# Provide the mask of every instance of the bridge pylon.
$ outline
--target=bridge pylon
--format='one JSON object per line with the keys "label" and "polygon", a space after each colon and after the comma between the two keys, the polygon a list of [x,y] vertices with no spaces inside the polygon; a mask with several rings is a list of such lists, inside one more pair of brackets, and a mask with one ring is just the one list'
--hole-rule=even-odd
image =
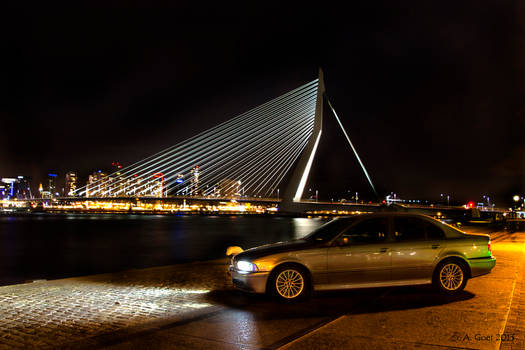
{"label": "bridge pylon", "polygon": [[317,92],[313,131],[294,169],[291,177],[285,190],[281,201],[280,208],[280,212],[296,212],[300,211],[297,205],[301,200],[310,172],[313,161],[321,138],[323,121],[323,102],[325,90],[323,71],[319,67],[318,80],[318,87]]}

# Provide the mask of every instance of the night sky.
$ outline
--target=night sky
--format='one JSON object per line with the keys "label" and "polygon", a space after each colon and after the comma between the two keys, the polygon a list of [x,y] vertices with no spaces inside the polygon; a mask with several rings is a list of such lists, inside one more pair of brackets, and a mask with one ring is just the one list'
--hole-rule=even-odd
{"label": "night sky", "polygon": [[[316,78],[319,66],[324,69],[327,92],[381,195],[394,191],[402,198],[437,199],[442,192],[461,202],[488,195],[500,205],[510,202],[512,194],[525,194],[525,6],[518,1],[406,2],[378,2],[362,1],[342,10],[321,2],[315,6],[304,4],[302,8],[265,7],[211,8],[200,2],[193,7],[161,4],[128,8],[113,3],[111,8],[76,9],[65,12],[30,10],[7,13],[3,36],[0,116],[2,131],[0,139],[0,176],[32,175],[34,191],[48,172],[57,172],[62,179],[67,170],[77,171],[83,183],[91,171],[109,168],[115,159],[125,166],[170,146]],[[325,107],[323,136],[308,187],[319,190],[320,199],[341,198],[349,191],[358,191],[363,199],[374,199],[370,188],[330,111]]]}

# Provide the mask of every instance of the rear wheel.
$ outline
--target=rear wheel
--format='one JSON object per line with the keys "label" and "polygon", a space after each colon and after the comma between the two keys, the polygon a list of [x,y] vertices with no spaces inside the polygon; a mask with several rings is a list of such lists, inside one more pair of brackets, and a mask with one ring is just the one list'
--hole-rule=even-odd
{"label": "rear wheel", "polygon": [[450,295],[457,294],[465,288],[468,279],[467,270],[464,264],[458,261],[454,260],[448,260],[439,264],[434,274],[433,282],[436,288],[441,292]]}
{"label": "rear wheel", "polygon": [[273,274],[269,287],[272,294],[281,300],[288,301],[293,301],[301,299],[307,296],[310,291],[310,285],[308,275],[304,269],[296,266],[285,266],[277,269]]}

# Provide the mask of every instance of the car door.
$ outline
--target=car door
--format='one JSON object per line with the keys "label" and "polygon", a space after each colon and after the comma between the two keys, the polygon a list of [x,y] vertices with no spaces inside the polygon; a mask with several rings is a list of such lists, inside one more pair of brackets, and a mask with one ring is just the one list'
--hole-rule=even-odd
{"label": "car door", "polygon": [[[388,217],[377,217],[363,220],[353,225],[348,229],[337,239],[335,244],[328,248],[327,257],[327,263],[328,279],[330,284],[340,287],[351,287],[360,284],[365,284],[381,282],[386,282],[390,280],[390,269],[391,265],[389,243],[387,240],[388,221]],[[344,241],[344,245],[339,245]]]}
{"label": "car door", "polygon": [[440,239],[444,237],[444,233],[435,225],[430,222],[418,217],[406,216],[400,216],[393,219],[393,242],[391,246],[392,252],[392,282],[413,281],[428,282],[432,277],[434,262],[441,250]]}

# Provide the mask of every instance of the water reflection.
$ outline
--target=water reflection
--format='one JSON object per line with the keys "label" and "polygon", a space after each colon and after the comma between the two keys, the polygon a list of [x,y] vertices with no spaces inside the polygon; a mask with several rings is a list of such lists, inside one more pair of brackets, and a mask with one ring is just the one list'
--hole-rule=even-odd
{"label": "water reflection", "polygon": [[294,237],[292,238],[298,239],[303,237],[313,231],[318,227],[326,222],[328,220],[316,218],[293,218],[294,232]]}
{"label": "water reflection", "polygon": [[134,215],[84,215],[80,214],[64,215],[40,214],[8,217],[0,217],[0,284],[20,283],[26,280],[58,278],[173,264],[182,262],[223,258],[228,246],[237,245],[245,249],[264,244],[301,238],[325,222],[319,219],[275,217],[258,217],[234,216],[230,217]]}

